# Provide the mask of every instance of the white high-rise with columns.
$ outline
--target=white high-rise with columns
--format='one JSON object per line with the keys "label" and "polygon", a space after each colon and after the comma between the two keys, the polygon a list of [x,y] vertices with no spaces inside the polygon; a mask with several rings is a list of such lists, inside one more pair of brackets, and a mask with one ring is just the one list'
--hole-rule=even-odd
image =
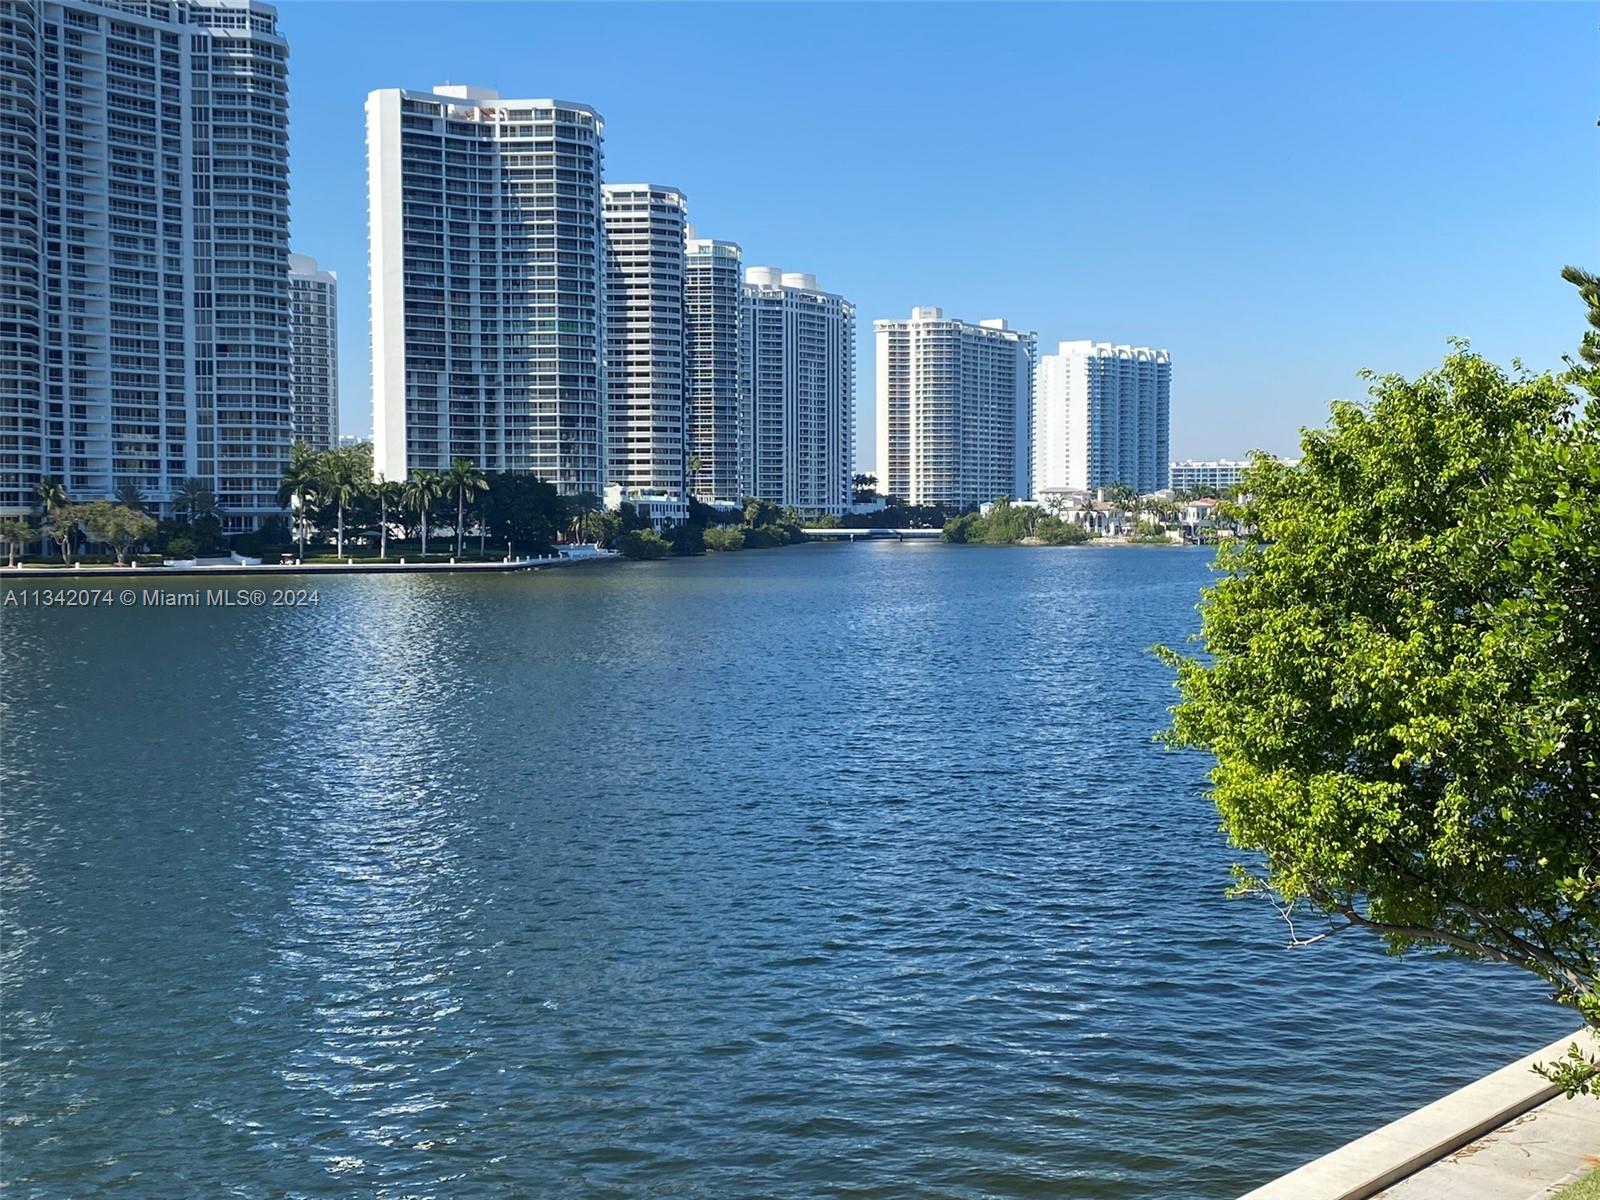
{"label": "white high-rise with columns", "polygon": [[486,470],[527,472],[552,483],[564,494],[603,493],[606,470],[604,343],[605,270],[601,194],[603,121],[588,105],[552,99],[503,99],[492,89],[447,84],[431,92],[382,89],[367,96],[367,124],[371,269],[375,472],[398,481],[417,469],[442,470],[461,457]]}
{"label": "white high-rise with columns", "polygon": [[908,320],[881,320],[874,322],[877,347],[876,436],[878,491],[913,504],[936,504],[959,507],[991,501],[1002,495],[1023,499],[1031,495],[1030,415],[1036,338],[1033,333],[1008,329],[1004,319],[986,319],[975,325],[947,317],[937,307],[917,307]]}
{"label": "white high-rise with columns", "polygon": [[1143,494],[1168,487],[1169,471],[1170,354],[1165,350],[1085,340],[1060,342],[1057,354],[1040,356],[1036,373],[1034,412],[1034,495],[1043,491],[1092,490],[1123,482]]}

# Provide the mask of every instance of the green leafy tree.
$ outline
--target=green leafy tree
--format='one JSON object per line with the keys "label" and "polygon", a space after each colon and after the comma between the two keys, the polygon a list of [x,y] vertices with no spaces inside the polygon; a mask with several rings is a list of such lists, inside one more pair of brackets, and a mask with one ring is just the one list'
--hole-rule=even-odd
{"label": "green leafy tree", "polygon": [[58,545],[63,564],[68,562],[71,549],[78,536],[79,506],[68,502],[59,502],[49,508],[43,527],[46,538]]}
{"label": "green leafy tree", "polygon": [[456,526],[456,554],[459,558],[463,552],[463,539],[465,527],[466,497],[469,493],[486,491],[489,485],[484,473],[468,460],[461,458],[455,458],[442,480],[448,492],[455,492],[458,506]]}
{"label": "green leafy tree", "polygon": [[421,552],[425,559],[427,553],[428,529],[428,515],[430,508],[443,494],[441,479],[434,473],[424,470],[413,471],[402,487],[402,498],[405,506],[418,514],[420,522],[421,542]]}
{"label": "green leafy tree", "polygon": [[1084,527],[1074,522],[1066,520],[1059,516],[1047,513],[1039,518],[1034,527],[1034,536],[1047,545],[1057,546],[1082,544],[1090,540],[1090,535]]}
{"label": "green leafy tree", "polygon": [[1589,326],[1582,334],[1577,363],[1567,360],[1572,369],[1572,380],[1600,400],[1600,276],[1573,266],[1566,266],[1562,273],[1564,279],[1575,286],[1587,308],[1586,320]]}
{"label": "green leafy tree", "polygon": [[570,518],[567,504],[551,483],[526,474],[508,473],[492,473],[487,477],[490,485],[482,500],[482,507],[490,535],[498,541],[507,543],[514,553],[524,555],[548,553],[560,531],[566,527]]}
{"label": "green leafy tree", "polygon": [[601,523],[599,519],[604,510],[600,498],[592,492],[583,492],[567,498],[566,506],[570,517],[572,537],[576,540],[598,540],[596,535]]}
{"label": "green leafy tree", "polygon": [[116,488],[116,502],[136,512],[146,512],[148,508],[148,501],[141,489],[135,482],[125,481]]}
{"label": "green leafy tree", "polygon": [[618,513],[605,511],[601,511],[592,515],[586,522],[586,531],[594,540],[597,545],[604,548],[612,548],[623,532],[622,521]]}
{"label": "green leafy tree", "polygon": [[78,506],[78,517],[90,539],[112,545],[119,565],[124,565],[130,552],[138,545],[153,539],[157,530],[157,521],[148,515],[121,504],[102,501],[95,501]]}
{"label": "green leafy tree", "polygon": [[38,536],[37,530],[25,521],[16,518],[0,519],[0,541],[5,542],[7,553],[7,566],[16,566],[18,552]]}
{"label": "green leafy tree", "polygon": [[671,544],[652,528],[630,530],[619,538],[618,549],[624,557],[637,560],[651,560],[666,557],[672,550]]}
{"label": "green leafy tree", "polygon": [[[1219,581],[1203,594],[1201,659],[1159,650],[1176,671],[1180,695],[1169,740],[1212,751],[1211,793],[1232,843],[1256,856],[1237,872],[1237,892],[1270,896],[1286,914],[1307,906],[1328,918],[1318,937],[1350,929],[1373,931],[1396,953],[1420,946],[1521,967],[1538,975],[1591,1026],[1600,1026],[1600,439],[1595,406],[1580,415],[1568,384],[1596,382],[1579,367],[1562,377],[1504,372],[1459,344],[1439,368],[1414,379],[1373,376],[1370,401],[1337,403],[1328,428],[1305,432],[1298,467],[1256,456],[1238,502],[1246,535],[1218,551]],[[1548,1072],[1571,1090],[1588,1087],[1582,1054]]]}
{"label": "green leafy tree", "polygon": [[290,460],[282,475],[277,499],[280,505],[290,509],[294,523],[300,559],[304,558],[306,532],[313,501],[322,477],[318,453],[302,440],[296,440],[291,449]]}
{"label": "green leafy tree", "polygon": [[744,549],[745,531],[739,527],[718,525],[706,528],[703,535],[703,544],[708,551],[729,552]]}

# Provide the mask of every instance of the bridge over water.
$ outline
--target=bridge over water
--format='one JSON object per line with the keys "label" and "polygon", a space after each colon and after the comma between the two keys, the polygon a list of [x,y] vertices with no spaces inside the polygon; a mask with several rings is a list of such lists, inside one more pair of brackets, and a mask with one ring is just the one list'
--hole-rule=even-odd
{"label": "bridge over water", "polygon": [[811,540],[846,540],[852,542],[856,540],[938,540],[941,536],[940,529],[918,528],[881,528],[859,529],[833,527],[829,528],[804,528],[803,533]]}

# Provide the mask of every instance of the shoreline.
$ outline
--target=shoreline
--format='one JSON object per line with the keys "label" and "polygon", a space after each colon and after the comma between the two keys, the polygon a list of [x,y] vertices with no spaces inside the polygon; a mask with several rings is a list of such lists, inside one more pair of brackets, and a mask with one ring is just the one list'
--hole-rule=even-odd
{"label": "shoreline", "polygon": [[45,581],[62,577],[79,579],[88,577],[184,579],[263,575],[299,575],[507,573],[623,561],[618,554],[601,554],[576,557],[519,558],[497,561],[449,562],[359,561],[274,564],[219,563],[189,566],[76,565],[0,567],[0,579]]}

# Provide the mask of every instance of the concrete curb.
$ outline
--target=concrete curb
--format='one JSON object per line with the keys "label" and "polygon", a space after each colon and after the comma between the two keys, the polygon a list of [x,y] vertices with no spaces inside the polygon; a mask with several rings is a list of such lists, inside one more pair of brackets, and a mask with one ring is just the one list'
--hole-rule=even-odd
{"label": "concrete curb", "polygon": [[1589,1030],[1581,1029],[1446,1096],[1244,1195],[1240,1200],[1365,1200],[1558,1095],[1560,1091],[1532,1072],[1532,1064],[1565,1058],[1568,1046],[1576,1040],[1588,1054],[1600,1054],[1600,1042]]}
{"label": "concrete curb", "polygon": [[9,568],[0,566],[0,580],[48,584],[53,579],[120,578],[167,579],[213,579],[221,576],[407,574],[499,574],[622,560],[612,556],[586,556],[572,558],[514,559],[507,561],[491,561],[407,563],[392,561],[343,563],[263,564],[253,565],[231,564],[204,565],[193,567],[139,567],[107,565],[87,567]]}

